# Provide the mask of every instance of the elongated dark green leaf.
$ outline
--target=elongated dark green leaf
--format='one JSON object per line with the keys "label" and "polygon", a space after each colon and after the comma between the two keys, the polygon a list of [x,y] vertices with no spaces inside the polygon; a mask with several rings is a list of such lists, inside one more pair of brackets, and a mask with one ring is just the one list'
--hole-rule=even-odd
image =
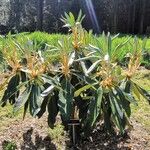
{"label": "elongated dark green leaf", "polygon": [[58,101],[59,97],[58,96],[58,92],[55,91],[53,96],[51,96],[48,103],[48,108],[47,106],[48,110],[48,114],[49,112],[48,117],[48,123],[51,128],[53,128],[56,121],[56,117],[58,113],[59,110],[58,105]]}
{"label": "elongated dark green leaf", "polygon": [[21,81],[24,82],[28,80],[26,73],[21,71]]}
{"label": "elongated dark green leaf", "polygon": [[28,108],[29,102],[29,100],[25,103],[24,107],[23,118],[24,121]]}
{"label": "elongated dark green leaf", "polygon": [[79,110],[79,118],[82,124],[83,122],[84,124],[87,114],[88,108],[89,100],[84,101],[86,100],[82,100],[84,99],[80,96],[74,98],[75,100],[75,102]]}
{"label": "elongated dark green leaf", "polygon": [[86,126],[87,128],[91,128],[95,123],[98,117],[101,112],[101,105],[102,101],[103,91],[101,87],[99,87],[99,90],[98,88],[97,92],[95,96],[95,99],[92,99],[90,103],[89,108],[87,119]]}
{"label": "elongated dark green leaf", "polygon": [[110,100],[112,111],[114,115],[118,113],[120,118],[122,119],[123,117],[123,112],[122,107],[120,103],[121,102],[117,100],[115,95],[113,94],[110,95],[111,102]]}
{"label": "elongated dark green leaf", "polygon": [[145,90],[142,88],[140,88],[142,95],[149,103],[150,105],[150,93]]}
{"label": "elongated dark green leaf", "polygon": [[127,93],[131,93],[131,88],[132,84],[130,80],[126,81],[126,82],[124,91]]}
{"label": "elongated dark green leaf", "polygon": [[133,91],[137,98],[140,100],[140,93],[136,85],[134,83],[133,86]]}
{"label": "elongated dark green leaf", "polygon": [[115,124],[119,129],[121,133],[125,133],[124,132],[126,121],[125,116],[123,112],[123,110],[120,104],[117,100],[113,93],[111,92],[110,91],[109,95],[111,107],[113,116],[111,116],[115,119],[113,120]]}
{"label": "elongated dark green leaf", "polygon": [[125,93],[124,91],[124,93],[126,100],[127,100],[131,103],[132,103],[136,106],[138,106],[138,104],[134,97],[132,97],[134,96],[129,93]]}
{"label": "elongated dark green leaf", "polygon": [[19,85],[20,79],[19,75],[18,74],[14,76],[10,79],[10,80],[8,84],[7,89],[5,91],[1,101],[3,107],[4,106],[5,106],[7,102],[8,98],[10,102],[12,104],[16,103],[15,102],[15,98],[17,97],[18,88],[16,87]]}
{"label": "elongated dark green leaf", "polygon": [[119,97],[119,99],[121,103],[122,107],[125,111],[128,117],[130,117],[131,113],[130,103],[126,98],[126,96],[125,96],[123,91],[120,91],[122,90],[116,87],[116,90]]}
{"label": "elongated dark green leaf", "polygon": [[59,93],[59,100],[58,102],[59,110],[64,120],[67,121],[70,119],[72,113],[73,101],[73,89],[71,84],[69,80],[64,78],[62,81],[61,86],[62,84],[62,89],[64,90],[60,90]]}
{"label": "elongated dark green leaf", "polygon": [[107,97],[104,97],[104,100],[102,102],[102,109],[104,118],[104,122],[105,128],[107,131],[111,132],[111,128],[112,130],[111,126],[112,127],[111,121],[111,117],[112,111],[110,106],[110,102],[108,97],[109,96],[105,95]]}
{"label": "elongated dark green leaf", "polygon": [[41,96],[42,86],[38,86],[37,89],[37,94],[36,92],[37,99],[36,103],[39,108],[40,108],[43,101],[43,97]]}
{"label": "elongated dark green leaf", "polygon": [[142,96],[149,102],[150,105],[150,93],[145,90],[136,84],[134,82],[134,85]]}
{"label": "elongated dark green leaf", "polygon": [[49,101],[50,98],[51,100],[51,95],[49,95],[45,97],[41,105],[41,108],[37,115],[39,119],[40,117],[41,119],[42,115],[46,112],[47,105]]}
{"label": "elongated dark green leaf", "polygon": [[33,85],[32,88],[31,93],[29,97],[30,107],[30,114],[35,117],[39,112],[40,111],[43,100],[43,98],[41,96],[41,90],[39,86],[37,85]]}
{"label": "elongated dark green leaf", "polygon": [[27,101],[29,97],[32,87],[31,85],[31,87],[27,87],[22,93],[23,94],[20,94],[16,101],[14,106],[14,110],[15,112],[19,110],[23,105],[24,107],[24,105]]}

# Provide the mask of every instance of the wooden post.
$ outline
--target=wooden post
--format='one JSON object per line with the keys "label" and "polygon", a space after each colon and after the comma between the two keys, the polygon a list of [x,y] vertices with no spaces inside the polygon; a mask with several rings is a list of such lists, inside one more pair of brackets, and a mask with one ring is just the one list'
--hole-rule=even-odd
{"label": "wooden post", "polygon": [[140,24],[139,33],[142,34],[144,30],[144,22],[145,14],[146,4],[146,0],[142,0],[140,1],[141,7],[140,20]]}
{"label": "wooden post", "polygon": [[38,0],[37,14],[37,30],[42,31],[43,29],[43,9],[44,5],[43,7],[44,3],[44,0]]}

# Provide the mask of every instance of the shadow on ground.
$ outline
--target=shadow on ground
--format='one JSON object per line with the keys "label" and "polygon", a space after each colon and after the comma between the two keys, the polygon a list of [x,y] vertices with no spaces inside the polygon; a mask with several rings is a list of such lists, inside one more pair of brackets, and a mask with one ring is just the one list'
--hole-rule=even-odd
{"label": "shadow on ground", "polygon": [[[104,134],[106,133],[102,130],[96,130],[96,131],[92,133],[90,137],[85,139],[81,139],[80,143],[78,146],[74,147],[70,144],[72,143],[66,143],[66,150],[129,150],[131,149],[127,146],[124,146],[124,142],[125,144],[129,138],[130,139],[128,135],[123,136],[125,137],[119,136],[114,134],[110,136],[111,135]],[[39,135],[37,132],[37,134],[33,134],[33,128],[31,128],[24,133],[23,134],[23,140],[21,144],[20,145],[19,149],[24,150],[43,150],[41,149],[48,150],[57,150],[56,145],[54,144],[49,136],[44,137]],[[4,150],[9,148],[12,150],[14,150],[18,149],[14,142],[13,143],[9,141],[3,141],[2,146]]]}
{"label": "shadow on ground", "polygon": [[[142,130],[141,127],[137,127],[137,128],[125,134],[124,136],[118,135],[115,132],[110,135],[105,133],[104,128],[98,128],[94,130],[88,138],[81,138],[79,144],[74,147],[72,145],[70,141],[68,139],[68,142],[65,138],[61,139],[64,140],[65,144],[63,145],[62,146],[62,141],[59,143],[58,142],[54,144],[52,140],[49,136],[43,135],[39,133],[36,133],[33,128],[30,128],[22,134],[22,140],[18,139],[18,141],[14,141],[19,144],[17,146],[13,143],[9,141],[3,141],[2,144],[3,150],[6,150],[6,145],[8,150],[17,150],[15,149],[24,150],[57,150],[59,145],[59,149],[64,150],[129,150],[133,149],[136,150],[140,149],[149,150],[149,144],[148,146],[149,137],[149,133],[146,138],[146,130]],[[145,133],[144,134],[144,135],[141,134]],[[10,149],[8,149],[9,146]]]}
{"label": "shadow on ground", "polygon": [[[29,128],[31,129],[27,130],[27,132],[23,133],[23,143],[21,145],[20,149],[23,150],[42,150],[40,149],[49,150],[56,150],[56,146],[51,142],[51,138],[48,136],[44,137],[44,138],[38,134],[35,135],[35,137],[33,137],[33,128]],[[9,141],[5,141],[7,140],[3,141],[2,146],[4,150],[7,148],[7,149],[10,148],[12,150],[16,150],[17,148],[17,146],[15,145],[16,144]]]}
{"label": "shadow on ground", "polygon": [[132,148],[128,146],[130,145],[128,145],[124,144],[129,142],[127,141],[131,139],[130,138],[127,133],[123,136],[119,135],[116,135],[115,133],[111,135],[105,134],[107,133],[103,131],[105,130],[95,130],[97,131],[93,132],[89,138],[83,141],[82,142],[80,145],[80,149],[85,150],[129,150]]}

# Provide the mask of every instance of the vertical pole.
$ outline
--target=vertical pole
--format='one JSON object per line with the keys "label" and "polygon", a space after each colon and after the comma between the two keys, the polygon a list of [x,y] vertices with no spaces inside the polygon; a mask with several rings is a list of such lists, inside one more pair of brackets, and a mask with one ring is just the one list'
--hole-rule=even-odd
{"label": "vertical pole", "polygon": [[145,12],[146,4],[146,0],[141,0],[140,3],[142,6],[141,7],[140,20],[140,26],[139,30],[140,34],[142,34],[144,30],[144,26]]}
{"label": "vertical pole", "polygon": [[38,0],[38,4],[37,13],[37,30],[38,30],[42,31],[43,27],[43,9],[44,5],[43,7],[44,3],[44,0]]}
{"label": "vertical pole", "polygon": [[117,17],[118,9],[118,1],[114,0],[113,3],[113,10],[114,8],[113,17],[113,32],[116,33],[117,31],[117,19],[118,15]]}
{"label": "vertical pole", "polygon": [[136,0],[134,0],[132,3],[133,7],[132,10],[133,8],[132,13],[133,11],[132,16],[132,33],[134,33],[135,29],[135,24],[136,10],[136,4],[137,6]]}
{"label": "vertical pole", "polygon": [[76,138],[75,131],[75,125],[74,124],[72,125],[73,129],[73,133],[72,131],[73,135],[73,144],[75,147],[76,142]]}

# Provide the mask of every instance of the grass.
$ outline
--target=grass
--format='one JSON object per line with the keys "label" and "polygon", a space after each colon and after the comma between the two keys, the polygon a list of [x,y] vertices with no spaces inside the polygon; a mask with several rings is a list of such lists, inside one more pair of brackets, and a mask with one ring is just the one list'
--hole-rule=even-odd
{"label": "grass", "polygon": [[68,140],[68,137],[66,132],[64,132],[64,127],[60,124],[58,123],[54,129],[48,128],[47,132],[49,137],[51,137],[52,140],[54,144],[56,144],[58,146],[57,149],[60,150],[62,149],[62,145],[65,144],[63,142]]}
{"label": "grass", "polygon": [[[132,113],[133,111],[132,117],[141,124],[142,124],[144,128],[148,130],[150,132],[150,106],[146,100],[145,100],[142,96],[140,100],[138,100],[138,105],[137,107],[133,106],[132,107]],[[135,80],[140,83],[140,85],[149,91],[150,91],[150,71],[146,70],[145,72],[145,70],[140,72],[135,76]]]}
{"label": "grass", "polygon": [[43,50],[45,49],[46,44],[51,45],[52,45],[56,46],[58,42],[58,40],[62,38],[64,35],[60,34],[50,34],[43,32],[34,32],[32,33],[26,33],[22,35],[22,34],[20,35],[19,33],[16,37],[16,40],[20,42],[23,41],[23,42],[27,40],[29,40],[33,42],[37,47],[36,48]]}
{"label": "grass", "polygon": [[3,149],[6,150],[16,150],[17,148],[17,147],[14,141],[6,141],[3,145]]}
{"label": "grass", "polygon": [[7,106],[3,108],[1,106],[0,109],[0,133],[4,131],[10,124],[11,122],[18,121],[22,119],[22,112],[24,111],[21,110],[15,114],[13,113],[13,109],[11,105],[8,104]]}
{"label": "grass", "polygon": [[[57,51],[57,53],[50,53],[44,50],[48,49],[50,48],[46,46],[49,45],[58,46],[58,40],[60,40],[69,35],[57,34],[50,34],[43,32],[35,32],[31,33],[21,33],[13,36],[15,40],[16,41],[25,49],[31,49],[32,51],[43,50],[45,58],[46,56],[53,61],[57,60],[59,55]],[[117,57],[118,61],[122,62],[124,57],[127,53],[132,52],[134,48],[133,47],[134,37],[129,35],[119,35],[112,43],[112,49],[113,49],[118,45],[121,43],[125,42],[126,40],[130,38],[130,39],[120,50],[117,55],[118,55]],[[150,67],[150,38],[147,38],[147,40],[144,51],[148,54],[142,61],[142,64],[148,67]],[[95,39],[91,36],[90,35],[89,42],[91,44],[96,45],[101,47],[102,43],[103,44],[101,35],[100,35]],[[141,46],[144,38],[144,35],[142,38],[141,36],[137,38]],[[2,48],[2,39],[0,36],[0,51]],[[6,39],[5,39],[8,44],[9,42],[9,38],[8,38]],[[72,49],[72,47],[69,48],[71,49],[67,49],[67,51],[71,51]],[[50,55],[50,58],[49,57]]]}

